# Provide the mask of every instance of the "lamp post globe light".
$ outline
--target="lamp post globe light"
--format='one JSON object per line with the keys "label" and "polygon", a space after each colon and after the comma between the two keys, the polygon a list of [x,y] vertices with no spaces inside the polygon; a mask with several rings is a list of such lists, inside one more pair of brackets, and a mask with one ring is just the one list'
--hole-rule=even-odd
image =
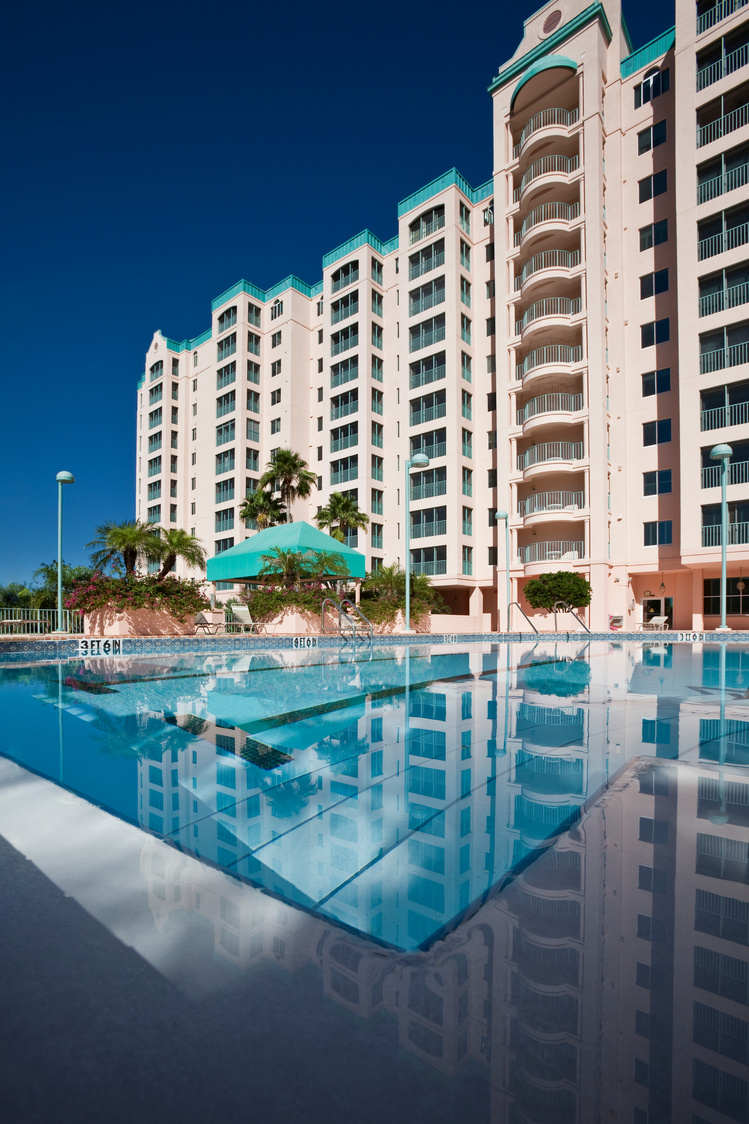
{"label": "lamp post globe light", "polygon": [[63,495],[63,485],[75,483],[74,475],[66,470],[57,473],[56,479],[58,484],[58,519],[57,564],[57,626],[52,632],[57,633],[62,633],[66,631],[62,626],[63,621],[62,610],[62,521]]}
{"label": "lamp post globe light", "polygon": [[511,598],[510,585],[510,560],[509,537],[509,512],[499,509],[495,513],[495,519],[498,521],[504,521],[505,527],[505,566],[506,588],[506,630],[509,634],[510,628],[510,602]]}
{"label": "lamp post globe light", "polygon": [[410,632],[410,572],[411,568],[410,549],[410,473],[412,468],[424,469],[428,467],[430,463],[429,457],[421,452],[417,452],[410,458],[406,459],[405,466],[405,568],[406,578],[405,601],[405,632]]}
{"label": "lamp post globe light", "polygon": [[720,462],[721,485],[721,584],[720,589],[721,623],[717,631],[730,631],[726,622],[727,587],[727,551],[728,529],[727,490],[728,463],[733,451],[728,444],[718,444],[710,450],[710,458]]}

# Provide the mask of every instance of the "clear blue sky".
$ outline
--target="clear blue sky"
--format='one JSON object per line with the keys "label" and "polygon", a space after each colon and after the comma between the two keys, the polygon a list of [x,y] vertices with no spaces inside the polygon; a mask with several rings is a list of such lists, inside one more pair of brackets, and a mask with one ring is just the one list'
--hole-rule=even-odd
{"label": "clear blue sky", "polygon": [[[2,314],[4,318],[2,444],[4,465],[0,490],[0,583],[29,580],[37,565],[56,556],[56,472],[72,470],[77,484],[65,488],[65,560],[87,563],[86,545],[100,522],[134,516],[135,387],[154,329],[181,340],[210,326],[210,300],[243,276],[264,288],[293,273],[312,283],[321,277],[321,255],[367,226],[382,239],[396,234],[396,203],[454,165],[475,186],[491,176],[491,100],[485,88],[518,44],[524,19],[541,5],[535,2],[411,3],[346,4],[152,3],[62,5],[42,0],[31,8],[12,4],[4,17],[2,56],[4,126]],[[671,0],[624,7],[635,48],[674,23]]]}

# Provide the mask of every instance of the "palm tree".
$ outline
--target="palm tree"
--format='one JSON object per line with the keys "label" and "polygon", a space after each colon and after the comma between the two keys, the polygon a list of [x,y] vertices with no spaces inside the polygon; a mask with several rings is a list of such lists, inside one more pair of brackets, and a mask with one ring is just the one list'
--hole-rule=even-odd
{"label": "palm tree", "polygon": [[286,513],[283,509],[280,500],[274,497],[270,490],[258,489],[248,494],[239,512],[241,519],[246,522],[254,520],[259,531],[286,521]]}
{"label": "palm tree", "polygon": [[350,496],[335,492],[330,495],[328,504],[320,509],[315,516],[315,520],[319,528],[323,529],[327,527],[332,538],[340,542],[344,542],[350,530],[367,529],[370,521],[368,515],[359,509],[358,503]]}
{"label": "palm tree", "polygon": [[292,522],[291,505],[296,498],[307,498],[310,494],[312,487],[316,482],[316,475],[310,470],[306,461],[298,454],[289,449],[278,449],[267,464],[265,473],[260,479],[260,488],[273,487],[275,481],[278,481],[281,499],[287,510],[288,522]]}
{"label": "palm tree", "polygon": [[285,588],[296,589],[305,581],[320,581],[326,577],[345,577],[349,575],[349,569],[344,559],[333,552],[304,551],[300,552],[275,547],[267,554],[262,555],[263,565],[259,573],[260,578],[278,578]]}
{"label": "palm tree", "polygon": [[91,560],[95,569],[102,570],[115,559],[116,566],[124,565],[125,576],[134,575],[139,558],[156,559],[161,558],[161,547],[160,528],[151,524],[144,524],[138,520],[118,522],[108,521],[96,528],[96,538],[87,544],[87,548],[92,549]]}
{"label": "palm tree", "polygon": [[172,569],[178,558],[183,560],[191,567],[197,569],[204,569],[206,561],[206,552],[197,538],[183,529],[174,528],[167,530],[162,528],[162,536],[160,540],[163,564],[157,576],[157,580],[162,581]]}

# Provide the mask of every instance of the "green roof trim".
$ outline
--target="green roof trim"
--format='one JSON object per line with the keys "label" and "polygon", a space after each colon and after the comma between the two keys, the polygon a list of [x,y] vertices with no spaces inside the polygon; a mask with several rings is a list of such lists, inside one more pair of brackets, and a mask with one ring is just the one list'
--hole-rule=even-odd
{"label": "green roof trim", "polygon": [[166,343],[167,349],[176,352],[191,351],[211,339],[213,329],[209,328],[198,336],[191,339],[185,339],[182,341],[176,341],[168,337],[162,335]]}
{"label": "green roof trim", "polygon": [[364,245],[368,245],[378,253],[384,256],[398,248],[398,235],[384,243],[370,231],[366,229],[333,250],[323,255],[322,262],[323,269],[333,264],[350,253]]}
{"label": "green roof trim", "polygon": [[304,521],[270,527],[253,535],[243,542],[207,560],[206,573],[208,581],[250,580],[257,577],[263,565],[263,556],[276,548],[304,553],[309,552],[326,552],[341,556],[348,566],[350,577],[363,578],[366,572],[366,560],[363,554],[339,542],[326,533]]}
{"label": "green roof trim", "polygon": [[139,378],[137,385],[137,390],[141,389],[144,385],[146,380],[146,376],[145,371]]}
{"label": "green roof trim", "polygon": [[292,289],[311,299],[322,291],[322,282],[311,286],[294,275],[290,275],[265,291],[243,279],[239,281],[221,294],[211,302],[211,311],[215,311],[228,301],[243,293],[247,294],[262,302],[273,300],[277,296],[286,291]]}
{"label": "green roof trim", "polygon": [[565,56],[559,55],[549,55],[530,66],[517,84],[513,92],[511,100],[511,110],[519,92],[528,81],[544,70],[558,68],[567,68],[577,72],[577,63],[573,60]]}
{"label": "green roof trim", "polygon": [[621,18],[621,30],[626,42],[626,46],[630,53],[634,51],[634,46],[628,26],[625,19],[624,13],[622,11]]}
{"label": "green roof trim", "polygon": [[598,2],[591,5],[522,57],[512,62],[499,73],[487,89],[491,93],[518,76],[536,61],[554,51],[559,46],[589,23],[599,19],[609,43],[613,37],[611,27],[602,4]]}
{"label": "green roof trim", "polygon": [[620,64],[620,74],[622,78],[627,78],[659,58],[673,48],[675,44],[675,27],[671,27],[644,46],[622,60]]}
{"label": "green roof trim", "polygon": [[411,210],[421,205],[450,186],[457,186],[471,203],[475,204],[492,195],[495,182],[491,179],[476,189],[472,188],[455,167],[432,181],[424,187],[402,200],[398,205],[398,217],[400,218]]}

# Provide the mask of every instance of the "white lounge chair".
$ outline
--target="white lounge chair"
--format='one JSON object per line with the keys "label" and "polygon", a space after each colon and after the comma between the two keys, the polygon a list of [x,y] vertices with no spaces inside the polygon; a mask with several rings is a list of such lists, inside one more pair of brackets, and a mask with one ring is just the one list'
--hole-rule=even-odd
{"label": "white lounge chair", "polygon": [[257,633],[257,623],[252,619],[249,608],[245,605],[235,604],[231,606],[231,611],[234,619],[227,622],[232,631],[237,628],[244,632]]}
{"label": "white lounge chair", "polygon": [[662,631],[666,630],[668,620],[668,616],[653,616],[647,621],[643,621],[642,630],[657,631]]}
{"label": "white lounge chair", "polygon": [[194,621],[195,626],[194,635],[201,631],[206,635],[217,635],[220,629],[226,629],[225,622],[209,620],[202,612],[195,614]]}

